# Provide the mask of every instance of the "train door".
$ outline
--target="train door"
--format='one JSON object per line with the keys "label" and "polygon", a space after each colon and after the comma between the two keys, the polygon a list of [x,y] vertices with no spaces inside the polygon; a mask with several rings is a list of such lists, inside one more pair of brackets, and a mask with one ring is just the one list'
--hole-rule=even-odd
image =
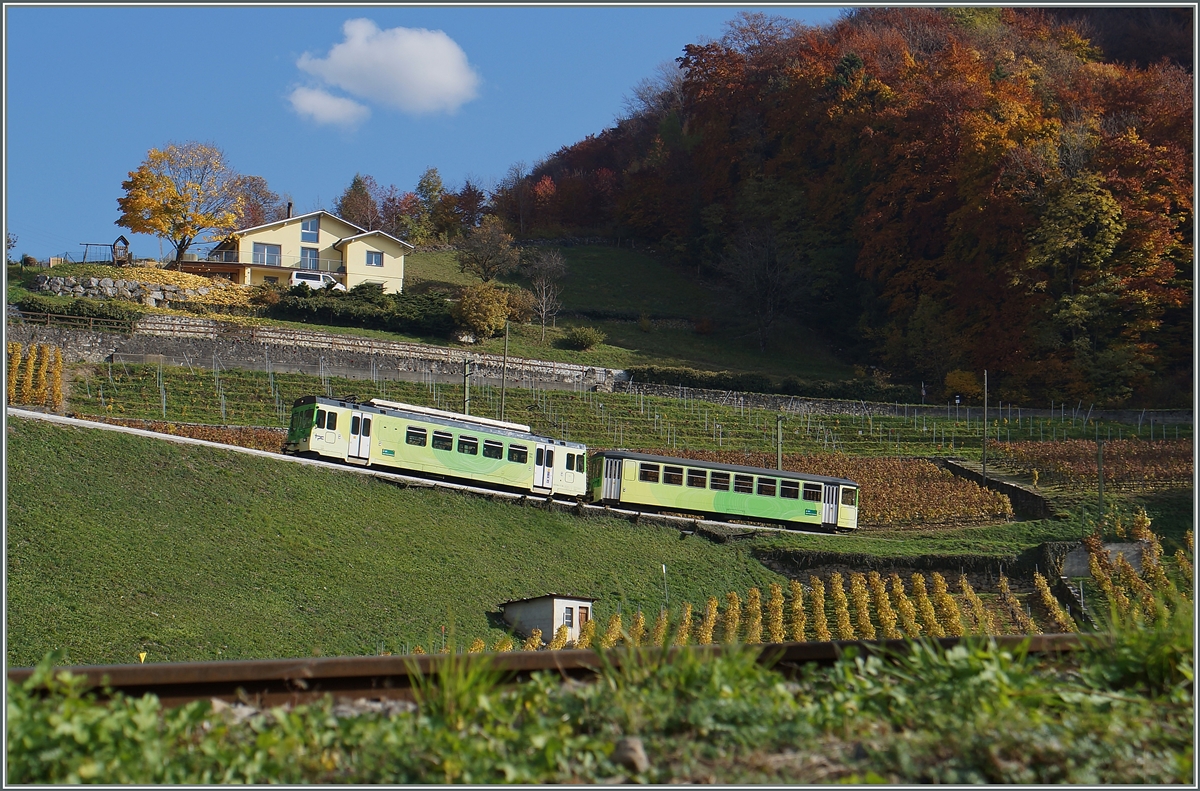
{"label": "train door", "polygon": [[836,526],[838,522],[838,502],[839,486],[835,484],[824,484],[823,506],[822,523],[826,525],[832,525]]}
{"label": "train door", "polygon": [[554,451],[552,447],[538,443],[536,447],[535,456],[534,489],[553,490]]}
{"label": "train door", "polygon": [[372,416],[354,410],[351,415],[351,421],[349,431],[349,443],[348,454],[349,460],[360,463],[365,463],[369,457],[370,440],[372,424]]}
{"label": "train door", "polygon": [[616,459],[604,458],[604,464],[602,490],[602,500],[619,501],[621,494],[622,460]]}

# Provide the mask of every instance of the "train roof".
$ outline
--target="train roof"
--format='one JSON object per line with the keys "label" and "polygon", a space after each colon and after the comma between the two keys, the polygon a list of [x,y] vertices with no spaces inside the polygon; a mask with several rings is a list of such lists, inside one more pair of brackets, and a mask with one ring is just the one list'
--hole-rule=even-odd
{"label": "train roof", "polygon": [[779,470],[676,457],[662,456],[631,451],[607,450],[596,454],[611,458],[616,458],[693,467],[769,476],[774,477],[834,484],[860,486],[857,482],[847,479],[783,470]]}
{"label": "train roof", "polygon": [[372,399],[362,402],[350,399],[329,398],[325,396],[310,395],[298,398],[294,403],[293,407],[309,404],[324,404],[386,415],[404,415],[414,419],[470,430],[486,431],[516,437],[524,440],[541,442],[545,444],[585,450],[586,444],[571,441],[561,440],[534,434],[528,426],[485,418],[378,399]]}

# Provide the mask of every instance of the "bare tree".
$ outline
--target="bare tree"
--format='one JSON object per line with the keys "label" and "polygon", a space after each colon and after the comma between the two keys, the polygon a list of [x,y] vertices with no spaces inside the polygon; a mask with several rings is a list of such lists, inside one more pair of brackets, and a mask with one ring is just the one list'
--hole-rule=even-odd
{"label": "bare tree", "polygon": [[480,226],[465,234],[457,246],[457,255],[460,271],[475,275],[485,282],[511,271],[516,267],[519,261],[519,252],[512,246],[513,238],[504,231],[502,222],[495,216],[487,215]]}
{"label": "bare tree", "polygon": [[782,247],[771,226],[745,230],[736,238],[720,261],[720,270],[730,282],[741,308],[753,319],[760,348],[764,352],[772,329],[783,310],[792,298],[794,289],[800,278],[793,252]]}
{"label": "bare tree", "polygon": [[553,322],[562,307],[560,299],[562,290],[561,280],[566,275],[566,265],[563,256],[556,250],[540,252],[526,267],[526,273],[530,281],[534,300],[534,313],[540,320],[542,332],[542,342],[545,343],[545,333],[547,321]]}

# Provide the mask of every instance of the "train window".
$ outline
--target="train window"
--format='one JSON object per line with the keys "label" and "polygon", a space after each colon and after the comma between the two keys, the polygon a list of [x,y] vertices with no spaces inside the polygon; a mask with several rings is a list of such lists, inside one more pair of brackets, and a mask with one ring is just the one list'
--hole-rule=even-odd
{"label": "train window", "polygon": [[821,484],[805,483],[803,489],[803,499],[807,501],[820,502],[822,499],[822,489]]}
{"label": "train window", "polygon": [[316,423],[316,428],[323,430],[325,429],[326,418],[327,414],[325,410],[320,410],[320,408],[317,412]]}
{"label": "train window", "polygon": [[841,503],[842,505],[851,506],[857,506],[857,489],[848,487],[842,488]]}
{"label": "train window", "polygon": [[503,444],[495,441],[485,440],[482,454],[485,458],[498,459],[503,459]]}
{"label": "train window", "polygon": [[734,475],[734,491],[740,493],[753,494],[753,476],[745,475]]}
{"label": "train window", "polygon": [[575,462],[575,454],[571,453],[566,453],[566,469],[569,471],[573,471]]}
{"label": "train window", "polygon": [[665,466],[663,469],[663,483],[673,485],[683,485],[683,467]]}
{"label": "train window", "polygon": [[777,480],[773,478],[759,477],[757,483],[757,493],[760,495],[774,497],[776,493]]}
{"label": "train window", "polygon": [[546,449],[546,455],[545,466],[549,468],[553,468],[554,464],[554,453],[552,449]]}
{"label": "train window", "polygon": [[453,450],[453,438],[450,433],[434,431],[432,437],[432,445],[433,449],[448,451]]}
{"label": "train window", "polygon": [[327,430],[336,430],[337,420],[337,413],[330,411],[327,416],[326,427]]}
{"label": "train window", "polygon": [[687,483],[688,487],[703,488],[707,487],[707,472],[704,470],[688,469],[687,474]]}
{"label": "train window", "polygon": [[578,454],[576,458],[576,471],[583,473],[586,473],[587,469],[587,459],[586,454]]}
{"label": "train window", "polygon": [[425,429],[416,427],[408,426],[406,432],[406,443],[410,445],[418,446],[422,447],[426,445],[427,433]]}
{"label": "train window", "polygon": [[362,421],[362,426],[361,437],[370,437],[372,419],[365,416]]}
{"label": "train window", "polygon": [[788,499],[799,499],[799,482],[790,480],[782,480],[780,483],[780,497]]}
{"label": "train window", "polygon": [[359,416],[352,416],[352,420],[350,430],[351,435],[358,435],[360,432],[360,420]]}
{"label": "train window", "polygon": [[711,473],[710,482],[710,489],[724,491],[730,491],[730,474],[725,472],[719,472],[715,471]]}
{"label": "train window", "polygon": [[659,465],[641,463],[639,469],[639,480],[645,482],[657,483],[659,480]]}
{"label": "train window", "polygon": [[479,443],[477,438],[472,437],[460,436],[458,442],[458,452],[463,454],[478,455]]}
{"label": "train window", "polygon": [[515,445],[510,445],[508,451],[508,460],[512,462],[524,464],[528,463],[528,450],[525,446]]}
{"label": "train window", "polygon": [[540,466],[544,466],[545,462],[545,456],[544,449],[538,448],[535,455],[535,465]]}

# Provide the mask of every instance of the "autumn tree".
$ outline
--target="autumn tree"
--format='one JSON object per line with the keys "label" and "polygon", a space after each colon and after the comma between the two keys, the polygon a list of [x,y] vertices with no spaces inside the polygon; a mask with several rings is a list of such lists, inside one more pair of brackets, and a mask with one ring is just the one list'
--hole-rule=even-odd
{"label": "autumn tree", "polygon": [[188,142],[181,145],[170,144],[163,149],[151,149],[143,163],[121,184],[126,194],[118,200],[122,216],[114,223],[135,232],[155,235],[168,241],[175,250],[175,261],[180,262],[188,249],[204,233],[218,234],[235,230],[242,207],[244,178],[227,164],[223,152],[212,144]]}
{"label": "autumn tree", "polygon": [[765,351],[771,334],[785,307],[793,298],[793,288],[798,280],[794,252],[781,247],[774,230],[768,226],[744,230],[733,242],[719,264],[720,271],[724,274],[742,309],[754,321],[754,330],[760,349]]}
{"label": "autumn tree", "polygon": [[258,226],[286,218],[287,206],[291,199],[286,195],[282,197],[270,189],[265,178],[258,176],[246,176],[242,178],[241,191],[241,201],[237,215],[237,228],[248,228]]}
{"label": "autumn tree", "polygon": [[538,252],[525,267],[525,273],[529,280],[533,297],[533,309],[541,324],[541,341],[545,343],[545,333],[547,321],[553,321],[561,309],[562,280],[566,273],[566,264],[562,254],[555,250]]}
{"label": "autumn tree", "polygon": [[334,204],[334,213],[346,220],[366,230],[380,230],[385,224],[385,220],[376,197],[379,193],[379,187],[375,180],[369,175],[364,176],[356,173],[350,184]]}
{"label": "autumn tree", "polygon": [[465,234],[457,246],[457,259],[462,272],[474,275],[486,283],[497,277],[513,270],[519,264],[519,253],[513,246],[513,238],[504,231],[502,222],[494,216],[487,216],[479,227]]}

